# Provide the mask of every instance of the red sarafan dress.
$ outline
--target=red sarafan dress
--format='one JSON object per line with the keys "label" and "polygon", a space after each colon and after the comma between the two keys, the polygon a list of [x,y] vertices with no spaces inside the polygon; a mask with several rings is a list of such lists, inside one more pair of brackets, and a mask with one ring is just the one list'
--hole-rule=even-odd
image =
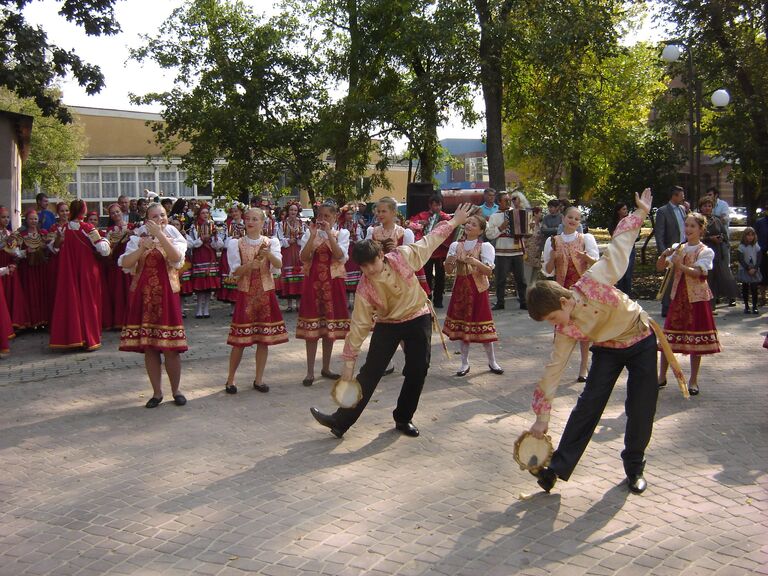
{"label": "red sarafan dress", "polygon": [[[9,342],[15,335],[5,297],[4,287],[0,282],[0,355],[5,355],[9,353]],[[5,277],[11,274],[7,266],[0,268],[0,277]]]}
{"label": "red sarafan dress", "polygon": [[118,263],[120,257],[125,251],[128,243],[133,233],[133,224],[124,224],[120,226],[112,225],[106,229],[106,237],[111,247],[111,253],[108,257],[106,264],[106,273],[105,288],[109,295],[108,307],[103,310],[103,319],[102,324],[104,328],[112,330],[121,329],[125,325],[128,306],[128,294],[131,281],[130,274],[125,273]]}
{"label": "red sarafan dress", "polygon": [[[453,341],[458,340],[469,343],[484,343],[498,341],[490,305],[489,292],[489,277],[476,272],[459,260],[456,264],[456,277],[442,332]],[[493,266],[493,247],[488,243],[467,240],[450,247],[448,259],[454,256],[461,258],[468,255]]]}
{"label": "red sarafan dress", "polygon": [[[274,289],[274,281],[269,260],[265,258],[247,275],[241,276],[238,282],[237,298],[231,323],[227,344],[234,347],[247,347],[260,344],[271,345],[288,342],[288,334]],[[261,247],[266,245],[275,256],[280,257],[280,244],[277,238],[267,238],[262,236],[255,240],[246,237],[230,240],[227,247],[229,258],[229,265],[233,271],[242,265],[255,261]]]}
{"label": "red sarafan dress", "polygon": [[[675,270],[669,309],[664,324],[664,333],[673,352],[677,353],[701,355],[718,353],[721,351],[716,327],[710,302],[713,297],[705,276],[697,278],[686,275],[678,268]],[[683,244],[679,249],[685,266],[702,268],[708,270],[712,270],[714,255],[712,249],[701,243],[694,245]]]}
{"label": "red sarafan dress", "polygon": [[[153,249],[143,254],[134,268],[130,270],[132,279],[128,297],[128,309],[125,323],[121,333],[119,350],[142,353],[149,350],[183,352],[188,349],[182,318],[181,303],[178,294],[180,287],[178,273],[184,261],[184,253],[186,249],[186,239],[173,226],[167,225],[164,232],[181,256],[180,262],[168,262],[162,247],[157,240]],[[136,230],[136,235],[130,239],[123,256],[117,261],[121,265],[125,257],[138,249],[141,238],[147,237],[146,230],[143,226]]]}
{"label": "red sarafan dress", "polygon": [[[403,228],[402,226],[395,224],[393,231],[386,231],[383,226],[379,225],[368,229],[367,238],[371,238],[380,242],[387,239],[395,240],[397,246],[407,245],[411,244],[416,240],[412,230]],[[428,296],[432,293],[427,282],[425,273],[423,267],[415,272],[419,284]]]}
{"label": "red sarafan dress", "polygon": [[191,247],[191,259],[192,265],[190,287],[193,292],[217,291],[221,285],[221,279],[219,275],[219,264],[216,253],[223,245],[218,236],[214,222],[196,222],[189,230],[188,237]]}
{"label": "red sarafan dress", "polygon": [[59,252],[58,275],[56,286],[56,294],[51,321],[49,347],[57,349],[84,348],[88,351],[98,349],[101,345],[101,307],[102,303],[100,265],[97,259],[97,252],[103,256],[109,255],[109,244],[92,225],[77,219],[69,222],[65,232],[64,241]]}
{"label": "red sarafan dress", "polygon": [[282,298],[291,297],[297,297],[302,294],[304,277],[300,255],[300,242],[305,232],[303,222],[297,217],[292,223],[288,217],[278,225],[277,236],[280,242],[282,258],[281,279],[281,293]]}
{"label": "red sarafan dress", "polygon": [[[327,239],[318,232],[314,242],[314,251],[310,262],[304,262],[304,277],[303,290],[300,301],[296,332],[296,338],[308,340],[326,338],[331,340],[344,339],[349,331],[350,323],[345,284],[345,270],[343,261],[334,259]],[[348,232],[344,229],[337,231],[333,229],[330,233],[335,235],[340,246],[345,253],[348,249]],[[302,239],[301,246],[309,241],[310,232],[307,231]]]}
{"label": "red sarafan dress", "polygon": [[224,246],[219,263],[219,270],[221,278],[221,286],[217,292],[217,299],[220,301],[235,303],[237,298],[237,280],[230,275],[230,268],[227,253],[230,238],[236,240],[242,238],[245,234],[245,226],[243,220],[238,221],[240,222],[228,221],[226,233],[224,240]]}
{"label": "red sarafan dress", "polygon": [[[0,282],[4,289],[6,302],[14,329],[18,330],[30,327],[29,306],[18,271],[13,274],[8,274],[0,278]],[[11,264],[18,264],[19,236],[11,233],[3,228],[0,232],[0,267],[7,267]]]}
{"label": "red sarafan dress", "polygon": [[350,223],[343,223],[341,226],[349,232],[350,238],[347,261],[345,263],[345,283],[347,292],[356,292],[362,273],[360,267],[352,257],[352,251],[355,243],[361,240],[360,236],[358,223],[354,221]]}
{"label": "red sarafan dress", "polygon": [[62,224],[58,222],[48,229],[48,235],[46,239],[48,247],[48,256],[47,271],[49,280],[45,283],[45,295],[50,304],[50,314],[47,321],[49,325],[53,311],[53,303],[56,297],[59,262],[60,246],[58,249],[55,247],[56,239],[60,237],[64,237],[67,227],[66,223]]}
{"label": "red sarafan dress", "polygon": [[50,296],[51,290],[49,284],[53,282],[49,272],[48,263],[49,250],[46,244],[48,235],[46,231],[35,232],[25,231],[19,234],[19,248],[24,257],[19,262],[17,272],[26,297],[29,325],[33,328],[40,328],[49,325],[52,311],[53,300]]}

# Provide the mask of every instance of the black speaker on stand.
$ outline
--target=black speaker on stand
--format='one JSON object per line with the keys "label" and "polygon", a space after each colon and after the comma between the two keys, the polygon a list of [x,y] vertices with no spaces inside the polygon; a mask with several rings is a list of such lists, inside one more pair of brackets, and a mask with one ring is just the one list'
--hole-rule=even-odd
{"label": "black speaker on stand", "polygon": [[406,199],[407,211],[407,217],[410,219],[414,215],[429,209],[429,199],[434,193],[433,184],[429,182],[410,182],[407,187],[407,195]]}

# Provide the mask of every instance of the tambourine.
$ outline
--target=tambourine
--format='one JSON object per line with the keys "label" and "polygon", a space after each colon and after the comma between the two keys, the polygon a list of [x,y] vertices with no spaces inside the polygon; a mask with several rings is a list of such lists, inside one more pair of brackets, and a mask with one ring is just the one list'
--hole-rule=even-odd
{"label": "tambourine", "polygon": [[355,408],[362,398],[362,387],[357,379],[351,380],[345,380],[341,378],[332,385],[331,395],[332,399],[342,408]]}
{"label": "tambourine", "polygon": [[535,475],[540,469],[549,465],[554,451],[551,439],[547,434],[540,438],[536,438],[531,432],[526,431],[518,437],[514,445],[513,457],[522,470],[528,470]]}

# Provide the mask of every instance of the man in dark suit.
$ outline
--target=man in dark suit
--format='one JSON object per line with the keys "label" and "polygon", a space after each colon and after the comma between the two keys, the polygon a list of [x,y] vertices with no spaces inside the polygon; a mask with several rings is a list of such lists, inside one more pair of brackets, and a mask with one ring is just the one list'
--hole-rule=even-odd
{"label": "man in dark suit", "polygon": [[[685,241],[684,221],[686,216],[683,204],[685,197],[684,188],[675,185],[672,190],[669,202],[657,210],[654,228],[654,234],[658,253],[660,254],[675,243],[681,243]],[[671,281],[662,297],[662,317],[666,317],[670,301]]]}

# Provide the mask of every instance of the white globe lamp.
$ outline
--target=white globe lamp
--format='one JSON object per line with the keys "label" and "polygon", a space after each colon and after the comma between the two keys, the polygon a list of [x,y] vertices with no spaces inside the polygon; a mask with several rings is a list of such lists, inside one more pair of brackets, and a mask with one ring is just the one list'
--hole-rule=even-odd
{"label": "white globe lamp", "polygon": [[719,89],[714,91],[711,97],[711,101],[713,105],[717,108],[723,108],[729,105],[730,100],[730,96],[726,89]]}

